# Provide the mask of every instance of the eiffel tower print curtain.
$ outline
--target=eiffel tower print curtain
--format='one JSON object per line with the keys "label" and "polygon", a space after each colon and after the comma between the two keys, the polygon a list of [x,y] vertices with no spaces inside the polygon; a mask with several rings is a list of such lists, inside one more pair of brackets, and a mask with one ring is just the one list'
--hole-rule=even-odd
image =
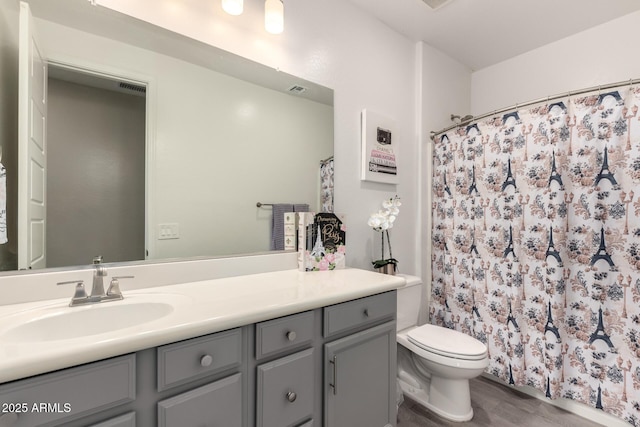
{"label": "eiffel tower print curtain", "polygon": [[542,391],[550,398],[569,398],[600,409],[640,427],[640,196],[640,88],[621,87],[615,90],[523,109],[452,130],[435,138],[433,165],[433,224],[431,322],[472,335],[487,344],[490,357],[488,372],[515,386],[530,385]]}

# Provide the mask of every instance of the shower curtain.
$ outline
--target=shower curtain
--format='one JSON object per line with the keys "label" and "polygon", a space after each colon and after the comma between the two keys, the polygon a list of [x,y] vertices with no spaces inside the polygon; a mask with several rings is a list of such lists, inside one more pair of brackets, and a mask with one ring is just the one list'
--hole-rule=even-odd
{"label": "shower curtain", "polygon": [[334,210],[334,161],[333,157],[330,157],[320,162],[320,206],[321,212],[328,212],[332,213]]}
{"label": "shower curtain", "polygon": [[488,372],[515,386],[530,385],[552,398],[571,398],[621,418],[635,426],[640,426],[640,196],[640,88],[622,87],[613,90],[514,111],[453,130],[435,138],[433,165],[433,222],[431,322],[472,335],[487,345],[490,358]]}

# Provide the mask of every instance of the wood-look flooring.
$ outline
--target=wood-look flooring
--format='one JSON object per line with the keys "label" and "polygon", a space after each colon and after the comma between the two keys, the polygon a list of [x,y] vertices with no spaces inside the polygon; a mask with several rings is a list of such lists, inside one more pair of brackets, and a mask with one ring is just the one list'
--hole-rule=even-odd
{"label": "wood-look flooring", "polygon": [[581,417],[509,387],[483,377],[479,377],[470,381],[470,390],[474,416],[471,421],[458,423],[445,420],[405,397],[404,402],[399,408],[397,427],[489,427],[549,427],[553,426],[572,427],[594,427],[602,425]]}

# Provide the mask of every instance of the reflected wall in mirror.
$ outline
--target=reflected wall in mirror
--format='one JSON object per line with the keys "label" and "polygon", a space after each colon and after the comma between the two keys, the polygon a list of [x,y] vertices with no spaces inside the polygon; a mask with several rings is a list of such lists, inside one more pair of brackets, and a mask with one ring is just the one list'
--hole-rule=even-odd
{"label": "reflected wall in mirror", "polygon": [[[82,0],[29,0],[35,24],[50,69],[47,172],[46,261],[46,268],[89,264],[94,255],[103,255],[105,262],[248,254],[270,250],[271,209],[256,207],[256,203],[307,203],[312,211],[320,209],[320,161],[333,156],[333,91],[195,41]],[[2,270],[16,269],[18,218],[22,213],[17,210],[17,151],[15,135],[2,131],[3,163],[7,170],[7,227],[9,242],[2,246]],[[89,74],[117,85],[122,82],[147,93],[120,94],[85,77]],[[0,17],[15,26],[17,0],[1,0]],[[16,96],[1,97],[3,118],[15,111]],[[17,66],[0,70],[3,85],[16,80]],[[15,61],[16,50],[4,48],[1,59]],[[290,87],[303,88],[291,94]]]}

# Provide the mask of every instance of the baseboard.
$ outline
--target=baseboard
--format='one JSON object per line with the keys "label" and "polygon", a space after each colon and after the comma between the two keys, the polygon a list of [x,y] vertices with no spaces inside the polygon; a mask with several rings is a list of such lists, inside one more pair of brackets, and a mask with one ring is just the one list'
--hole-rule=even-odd
{"label": "baseboard", "polygon": [[629,423],[617,417],[606,413],[601,410],[590,407],[582,403],[569,399],[562,398],[553,400],[549,399],[541,392],[533,387],[527,386],[515,387],[517,386],[509,386],[500,379],[484,372],[481,377],[491,380],[507,387],[511,387],[521,392],[555,406],[577,415],[581,417],[600,424],[607,427],[629,427]]}

